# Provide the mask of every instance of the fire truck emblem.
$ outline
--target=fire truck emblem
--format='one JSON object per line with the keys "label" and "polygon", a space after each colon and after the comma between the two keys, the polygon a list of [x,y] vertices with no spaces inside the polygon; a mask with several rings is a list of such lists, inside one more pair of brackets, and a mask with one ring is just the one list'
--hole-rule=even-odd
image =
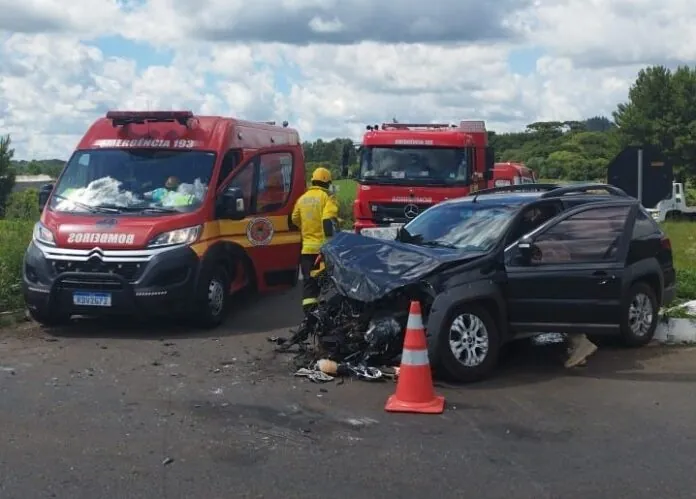
{"label": "fire truck emblem", "polygon": [[404,213],[407,219],[411,219],[415,218],[418,214],[419,213],[419,209],[417,205],[413,204],[407,204],[404,209]]}
{"label": "fire truck emblem", "polygon": [[253,246],[257,246],[268,245],[272,240],[274,233],[274,228],[272,222],[267,218],[255,218],[250,221],[247,227],[247,238]]}

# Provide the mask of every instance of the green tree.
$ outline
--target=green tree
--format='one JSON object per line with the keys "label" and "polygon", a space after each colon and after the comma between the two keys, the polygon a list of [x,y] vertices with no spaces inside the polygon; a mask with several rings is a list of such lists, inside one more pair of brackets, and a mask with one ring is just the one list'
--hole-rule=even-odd
{"label": "green tree", "polygon": [[610,130],[615,127],[614,123],[604,116],[598,116],[587,119],[584,123],[585,127],[588,131],[601,132],[605,132]]}
{"label": "green tree", "polygon": [[636,145],[649,144],[659,147],[675,165],[675,170],[680,171],[692,178],[696,177],[696,68],[680,66],[674,72],[663,66],[652,66],[640,71],[635,82],[630,88],[627,102],[619,104],[613,115],[622,145]]}
{"label": "green tree", "polygon": [[0,138],[0,217],[4,216],[4,213],[8,197],[12,191],[15,183],[15,173],[11,164],[14,153],[14,149],[11,148],[11,140],[9,135],[6,135]]}
{"label": "green tree", "polygon": [[38,175],[43,173],[42,170],[42,165],[38,162],[34,160],[30,161],[27,167],[26,171],[28,175]]}

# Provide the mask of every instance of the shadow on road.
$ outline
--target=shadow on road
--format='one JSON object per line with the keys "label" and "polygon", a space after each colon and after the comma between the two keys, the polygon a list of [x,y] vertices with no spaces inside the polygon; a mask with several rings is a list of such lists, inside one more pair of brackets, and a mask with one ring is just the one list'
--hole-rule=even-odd
{"label": "shadow on road", "polygon": [[[501,389],[544,382],[561,377],[572,377],[645,382],[667,382],[690,383],[696,382],[696,370],[692,369],[688,372],[680,372],[679,366],[674,364],[668,357],[684,350],[678,347],[649,346],[633,349],[621,347],[616,341],[606,340],[600,344],[597,352],[587,360],[587,366],[567,369],[563,365],[567,357],[565,344],[535,345],[530,341],[522,341],[513,343],[506,348],[501,356],[499,367],[493,378],[474,384],[466,385],[467,388],[488,390],[493,389]],[[659,369],[652,365],[646,369],[646,364],[664,358],[665,362],[659,362]],[[455,386],[444,383],[443,386]]]}
{"label": "shadow on road", "polygon": [[179,318],[137,318],[119,317],[97,318],[82,318],[74,320],[70,325],[58,328],[45,329],[46,333],[58,337],[79,338],[153,339],[165,336],[169,338],[216,338],[265,332],[293,327],[300,323],[302,316],[300,301],[300,293],[298,289],[284,291],[249,297],[233,303],[228,318],[224,324],[214,329],[207,330],[198,328],[189,321]]}

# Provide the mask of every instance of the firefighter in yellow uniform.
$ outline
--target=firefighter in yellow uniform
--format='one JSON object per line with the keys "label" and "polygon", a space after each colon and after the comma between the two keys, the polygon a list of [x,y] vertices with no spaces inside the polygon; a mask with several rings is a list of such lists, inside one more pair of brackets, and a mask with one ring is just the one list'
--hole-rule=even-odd
{"label": "firefighter in yellow uniform", "polygon": [[301,259],[300,263],[303,281],[303,298],[302,303],[305,316],[305,322],[310,319],[310,313],[316,305],[319,294],[319,285],[312,271],[321,247],[336,232],[338,223],[338,205],[331,191],[332,178],[330,170],[320,166],[312,174],[310,187],[297,201],[292,213],[292,223],[301,230],[302,242]]}

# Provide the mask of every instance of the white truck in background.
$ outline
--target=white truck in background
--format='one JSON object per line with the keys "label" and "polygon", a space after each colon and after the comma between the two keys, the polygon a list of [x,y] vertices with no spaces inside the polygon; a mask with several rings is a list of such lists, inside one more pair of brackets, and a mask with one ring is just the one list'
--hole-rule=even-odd
{"label": "white truck in background", "polygon": [[663,222],[668,219],[677,219],[682,218],[691,219],[696,217],[696,207],[687,205],[686,192],[682,183],[673,182],[672,187],[672,193],[670,197],[663,200],[658,203],[655,208],[647,209],[655,221],[659,222]]}

